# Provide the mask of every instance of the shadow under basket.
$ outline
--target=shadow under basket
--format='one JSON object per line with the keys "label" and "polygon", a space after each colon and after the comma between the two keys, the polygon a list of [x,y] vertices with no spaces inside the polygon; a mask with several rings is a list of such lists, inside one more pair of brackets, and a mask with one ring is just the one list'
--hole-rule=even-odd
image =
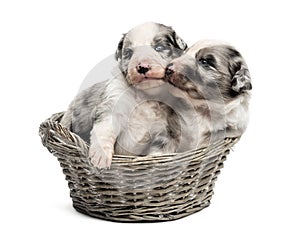
{"label": "shadow under basket", "polygon": [[78,211],[87,215],[102,219],[121,222],[150,222],[175,220],[197,212],[209,206],[213,193],[213,189],[216,179],[231,148],[240,138],[227,138],[208,147],[189,151],[189,152],[158,155],[137,156],[121,155],[114,155],[110,169],[104,170],[97,169],[92,166],[88,158],[89,146],[78,136],[60,125],[60,121],[64,113],[56,113],[40,125],[39,132],[43,144],[58,160],[66,177],[70,191],[70,195],[73,201],[73,207]]}

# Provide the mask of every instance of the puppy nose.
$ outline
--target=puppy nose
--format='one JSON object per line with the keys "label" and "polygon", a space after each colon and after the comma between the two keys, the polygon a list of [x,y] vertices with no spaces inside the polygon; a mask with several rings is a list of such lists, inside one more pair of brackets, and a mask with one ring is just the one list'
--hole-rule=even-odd
{"label": "puppy nose", "polygon": [[167,65],[165,73],[167,77],[170,77],[174,72],[174,68],[173,63],[171,63]]}
{"label": "puppy nose", "polygon": [[150,70],[150,66],[146,64],[140,64],[135,68],[137,68],[137,72],[141,74],[145,74]]}

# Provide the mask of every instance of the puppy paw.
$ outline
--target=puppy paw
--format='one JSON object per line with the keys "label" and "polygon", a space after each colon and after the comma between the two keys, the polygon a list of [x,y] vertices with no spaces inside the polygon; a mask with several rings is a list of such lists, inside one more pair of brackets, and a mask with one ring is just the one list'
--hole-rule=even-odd
{"label": "puppy paw", "polygon": [[110,168],[112,160],[113,152],[114,152],[111,146],[106,146],[104,145],[102,146],[98,144],[91,144],[89,151],[89,158],[93,166],[94,166],[101,169],[102,168]]}

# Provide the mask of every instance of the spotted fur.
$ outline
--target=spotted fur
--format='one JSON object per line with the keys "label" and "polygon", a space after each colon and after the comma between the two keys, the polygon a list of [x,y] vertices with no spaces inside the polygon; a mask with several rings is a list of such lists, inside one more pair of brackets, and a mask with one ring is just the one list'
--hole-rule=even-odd
{"label": "spotted fur", "polygon": [[177,127],[169,128],[170,121],[177,126],[179,119],[172,111],[171,107],[163,102],[164,96],[168,91],[164,80],[166,65],[173,59],[181,55],[188,45],[178,36],[172,28],[156,23],[145,23],[134,28],[124,35],[119,42],[115,56],[119,64],[120,71],[116,76],[105,82],[96,84],[79,94],[71,104],[62,121],[63,125],[70,128],[90,144],[89,156],[93,165],[100,168],[105,168],[110,166],[113,154],[146,154],[160,152],[174,152],[177,146],[180,131]]}
{"label": "spotted fur", "polygon": [[195,132],[193,124],[186,124],[185,126],[189,135],[194,135],[194,143],[191,143],[192,147],[196,144],[201,146],[206,145],[215,140],[226,137],[235,137],[239,136],[245,131],[248,121],[248,109],[250,97],[250,91],[252,88],[251,80],[248,68],[240,53],[233,47],[224,43],[209,41],[200,41],[188,49],[185,54],[180,57],[175,59],[167,66],[166,75],[166,80],[179,89],[172,94],[177,95],[184,93],[184,99],[192,104],[194,109],[197,113],[195,120],[200,127],[200,132]]}

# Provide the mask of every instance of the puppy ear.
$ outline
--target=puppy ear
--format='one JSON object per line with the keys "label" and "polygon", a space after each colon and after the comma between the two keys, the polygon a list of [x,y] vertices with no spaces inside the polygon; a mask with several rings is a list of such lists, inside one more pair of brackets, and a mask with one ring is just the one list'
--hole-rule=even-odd
{"label": "puppy ear", "polygon": [[186,50],[188,46],[187,45],[182,38],[181,38],[177,35],[175,31],[173,33],[173,39],[175,43],[175,47],[176,47],[184,51],[185,50]]}
{"label": "puppy ear", "polygon": [[187,49],[187,45],[182,38],[179,37],[176,33],[171,26],[167,26],[162,24],[158,24],[161,28],[162,30],[166,30],[168,32],[167,35],[168,40],[174,45],[174,47],[182,51],[186,50]]}
{"label": "puppy ear", "polygon": [[234,74],[232,79],[231,86],[234,91],[238,93],[241,93],[252,89],[251,79],[249,73],[248,69],[246,65],[239,62],[238,66],[237,66],[238,68]]}
{"label": "puppy ear", "polygon": [[126,36],[126,34],[123,34],[122,38],[121,39],[118,44],[117,50],[115,54],[115,58],[117,61],[122,58],[122,52],[124,40]]}
{"label": "puppy ear", "polygon": [[227,47],[227,51],[229,62],[229,69],[232,76],[231,86],[232,90],[236,92],[237,93],[241,93],[245,91],[251,90],[252,88],[251,80],[248,68],[243,58],[239,52],[234,48],[230,46],[231,47]]}

